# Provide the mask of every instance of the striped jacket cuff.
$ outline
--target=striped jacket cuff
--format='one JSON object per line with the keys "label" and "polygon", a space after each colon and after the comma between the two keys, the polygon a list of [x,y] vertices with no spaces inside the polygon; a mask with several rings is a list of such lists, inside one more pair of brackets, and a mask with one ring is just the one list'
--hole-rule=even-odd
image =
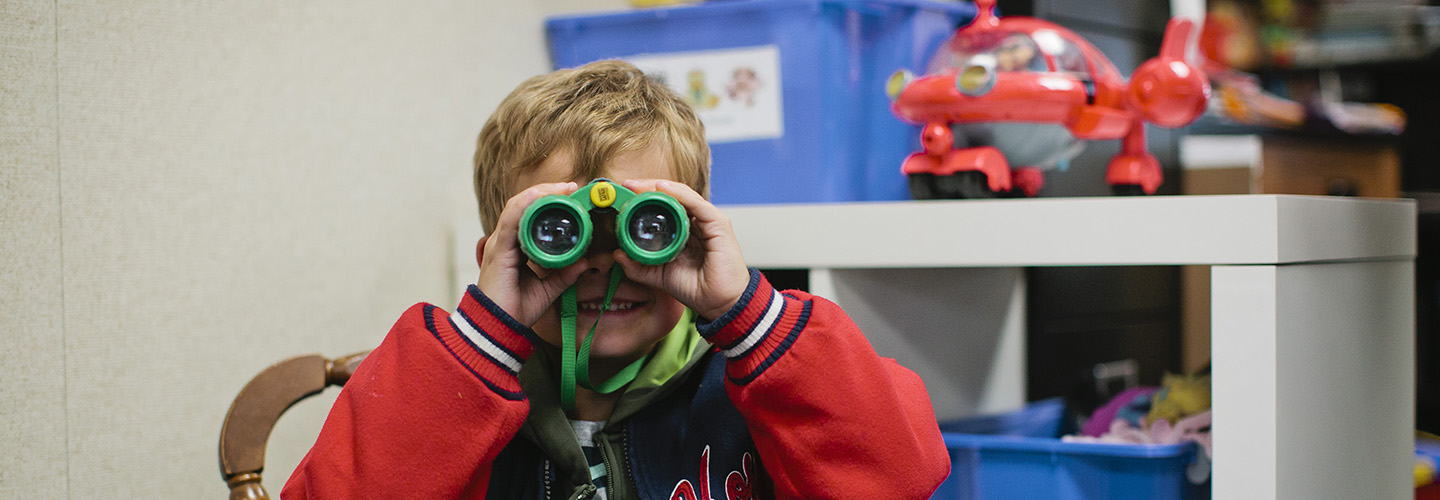
{"label": "striped jacket cuff", "polygon": [[751,268],[749,285],[735,306],[720,318],[697,327],[701,335],[718,348],[727,359],[727,373],[732,382],[743,385],[753,380],[784,355],[803,329],[808,319],[812,304],[777,291],[759,271]]}
{"label": "striped jacket cuff", "polygon": [[529,327],[521,324],[487,297],[476,286],[471,285],[454,312],[445,317],[442,311],[427,312],[427,323],[431,323],[431,331],[459,361],[493,390],[510,399],[523,399],[517,378],[520,368],[534,351],[539,338]]}

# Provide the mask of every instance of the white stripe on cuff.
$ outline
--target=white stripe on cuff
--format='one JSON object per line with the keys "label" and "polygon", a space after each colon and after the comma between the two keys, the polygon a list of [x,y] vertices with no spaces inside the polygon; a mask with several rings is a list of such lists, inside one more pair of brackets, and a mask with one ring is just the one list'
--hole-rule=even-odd
{"label": "white stripe on cuff", "polygon": [[456,310],[450,317],[451,323],[457,326],[462,334],[481,350],[500,363],[512,373],[518,373],[521,367],[521,363],[498,346],[495,342],[478,331],[460,311]]}
{"label": "white stripe on cuff", "polygon": [[773,327],[783,309],[784,299],[778,291],[772,291],[772,299],[764,315],[750,331],[741,343],[730,349],[721,351],[728,358],[734,358],[746,352],[762,339]]}

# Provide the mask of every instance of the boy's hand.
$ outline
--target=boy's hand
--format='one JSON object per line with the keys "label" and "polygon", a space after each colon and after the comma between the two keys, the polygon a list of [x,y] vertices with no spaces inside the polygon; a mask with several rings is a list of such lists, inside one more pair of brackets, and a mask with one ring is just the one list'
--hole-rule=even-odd
{"label": "boy's hand", "polygon": [[614,259],[621,264],[627,277],[636,282],[662,289],[707,320],[714,320],[728,311],[738,302],[749,282],[749,274],[729,218],[702,196],[683,183],[663,180],[628,180],[621,184],[635,192],[660,191],[673,196],[687,211],[693,219],[691,227],[691,242],[673,261],[657,266],[643,265],[631,259],[620,248],[614,251]]}
{"label": "boy's hand", "polygon": [[479,276],[476,285],[487,297],[522,324],[533,325],[566,288],[575,283],[587,266],[586,258],[582,258],[570,266],[558,269],[532,268],[520,245],[518,235],[520,221],[525,210],[535,201],[546,195],[568,195],[579,188],[575,182],[536,185],[514,196],[507,201],[492,233],[479,240],[477,251],[481,251]]}

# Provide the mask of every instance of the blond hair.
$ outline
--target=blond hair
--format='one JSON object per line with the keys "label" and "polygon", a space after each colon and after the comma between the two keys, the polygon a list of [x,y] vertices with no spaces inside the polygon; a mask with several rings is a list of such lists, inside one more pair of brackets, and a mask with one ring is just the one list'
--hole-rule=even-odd
{"label": "blond hair", "polygon": [[591,179],[601,175],[606,163],[617,156],[658,144],[664,149],[674,177],[708,198],[710,152],[704,138],[704,128],[691,107],[663,83],[648,77],[628,62],[607,60],[537,76],[526,80],[501,102],[479,133],[474,161],[474,183],[481,221],[487,234],[492,232],[505,203],[521,186],[511,186],[521,172],[539,165],[548,155],[564,150],[574,157],[576,178]]}

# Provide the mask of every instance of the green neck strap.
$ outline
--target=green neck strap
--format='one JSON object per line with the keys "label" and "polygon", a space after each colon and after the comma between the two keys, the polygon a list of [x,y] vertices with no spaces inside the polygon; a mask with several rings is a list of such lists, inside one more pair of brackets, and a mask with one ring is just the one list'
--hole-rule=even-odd
{"label": "green neck strap", "polygon": [[624,274],[620,266],[614,265],[612,269],[608,286],[596,322],[591,326],[577,352],[575,343],[578,318],[577,288],[573,286],[562,293],[560,326],[562,330],[560,395],[563,408],[568,411],[575,410],[575,395],[577,386],[602,394],[610,394],[630,383],[636,376],[649,357],[649,353],[641,357],[599,385],[593,385],[590,380],[589,356],[595,330],[605,311],[609,306]]}

